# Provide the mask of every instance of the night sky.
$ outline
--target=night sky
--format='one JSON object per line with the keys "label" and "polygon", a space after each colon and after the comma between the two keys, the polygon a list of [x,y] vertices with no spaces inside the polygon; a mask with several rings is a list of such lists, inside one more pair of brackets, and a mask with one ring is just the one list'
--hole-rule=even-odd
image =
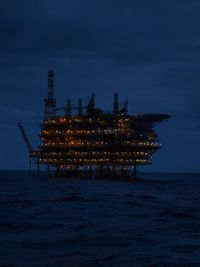
{"label": "night sky", "polygon": [[163,145],[163,150],[157,152],[153,159],[153,165],[141,169],[149,171],[184,172],[200,172],[200,103],[200,0],[169,0],[165,1],[155,0],[114,0],[110,1],[68,0],[18,0],[1,0],[0,17],[0,148],[0,169],[26,169],[28,164],[28,155],[26,147],[17,126],[18,121],[22,122],[35,149],[39,143],[39,123],[44,117],[44,99],[47,94],[47,70],[51,68],[55,71],[55,94],[58,106],[65,106],[67,98],[71,98],[73,104],[77,103],[79,96],[86,102],[93,91],[96,95],[96,105],[102,108],[112,109],[114,91],[119,93],[120,103],[128,99],[130,113],[166,113],[172,116],[169,122],[165,122],[156,127]]}

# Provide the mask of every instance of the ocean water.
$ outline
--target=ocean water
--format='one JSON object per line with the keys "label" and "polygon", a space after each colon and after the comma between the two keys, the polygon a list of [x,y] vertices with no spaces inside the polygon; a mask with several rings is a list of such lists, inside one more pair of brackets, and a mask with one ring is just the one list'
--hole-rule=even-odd
{"label": "ocean water", "polygon": [[136,182],[126,181],[117,181],[102,179],[90,179],[48,178],[44,176],[39,177],[35,176],[29,177],[26,172],[20,172],[0,171],[0,267],[9,267],[56,266],[61,267],[68,266],[72,267],[119,266],[181,266],[200,266],[200,174],[164,174],[158,173],[140,174],[140,181]]}

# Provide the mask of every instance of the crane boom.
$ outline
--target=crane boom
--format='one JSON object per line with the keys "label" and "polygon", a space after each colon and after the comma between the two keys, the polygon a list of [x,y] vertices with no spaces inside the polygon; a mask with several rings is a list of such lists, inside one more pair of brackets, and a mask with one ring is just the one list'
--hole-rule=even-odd
{"label": "crane boom", "polygon": [[33,149],[33,148],[25,132],[24,128],[20,122],[19,121],[18,126],[20,130],[26,145],[30,154],[35,151]]}

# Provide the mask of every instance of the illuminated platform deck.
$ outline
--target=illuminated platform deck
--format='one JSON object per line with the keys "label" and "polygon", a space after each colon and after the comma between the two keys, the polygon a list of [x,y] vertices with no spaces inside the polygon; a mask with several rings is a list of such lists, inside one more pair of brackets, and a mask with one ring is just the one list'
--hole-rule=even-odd
{"label": "illuminated platform deck", "polygon": [[39,175],[40,165],[47,165],[48,175],[52,174],[54,169],[56,176],[102,177],[118,177],[131,176],[136,177],[137,166],[142,165],[148,165],[152,164],[152,156],[156,151],[162,147],[159,139],[154,129],[156,124],[169,119],[171,116],[164,114],[142,114],[132,115],[128,114],[128,105],[127,101],[119,110],[118,99],[118,94],[114,95],[113,112],[107,113],[100,109],[95,107],[94,93],[91,97],[86,107],[82,108],[82,101],[79,99],[77,110],[76,114],[72,114],[71,104],[69,100],[66,109],[64,107],[65,115],[56,115],[56,111],[60,110],[55,108],[56,102],[53,97],[52,88],[52,71],[49,75],[49,82],[48,99],[45,100],[45,119],[40,123],[41,130],[40,135],[41,143],[37,151],[32,149],[24,131],[20,125],[22,133],[29,148],[30,156],[29,167],[31,170],[31,161],[37,163]]}

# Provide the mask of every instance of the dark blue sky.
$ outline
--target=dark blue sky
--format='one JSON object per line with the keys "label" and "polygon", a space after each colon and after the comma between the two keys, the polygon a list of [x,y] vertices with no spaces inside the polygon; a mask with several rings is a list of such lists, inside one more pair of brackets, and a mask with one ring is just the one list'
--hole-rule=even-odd
{"label": "dark blue sky", "polygon": [[200,6],[200,0],[170,0],[166,1],[154,0],[110,0],[103,1],[75,0],[71,1],[63,0],[54,1],[50,0],[8,0],[1,1],[0,18],[0,144],[0,169],[6,169],[10,168],[19,169],[27,168],[28,155],[26,149],[17,127],[18,120],[22,122],[35,148],[39,143],[38,134],[40,129],[38,125],[43,116],[43,100],[47,93],[47,72],[49,68],[53,68],[55,72],[55,92],[58,106],[64,106],[68,97],[76,104],[78,97],[87,98],[92,92],[96,92],[96,103],[103,108],[112,109],[113,94],[116,90],[120,96],[120,101],[129,100],[129,111],[133,113],[167,113],[173,115],[171,120],[160,125],[157,129],[164,146],[154,157],[153,166],[143,169],[150,171],[181,171],[200,172],[199,152],[200,148],[200,20],[199,12]]}

